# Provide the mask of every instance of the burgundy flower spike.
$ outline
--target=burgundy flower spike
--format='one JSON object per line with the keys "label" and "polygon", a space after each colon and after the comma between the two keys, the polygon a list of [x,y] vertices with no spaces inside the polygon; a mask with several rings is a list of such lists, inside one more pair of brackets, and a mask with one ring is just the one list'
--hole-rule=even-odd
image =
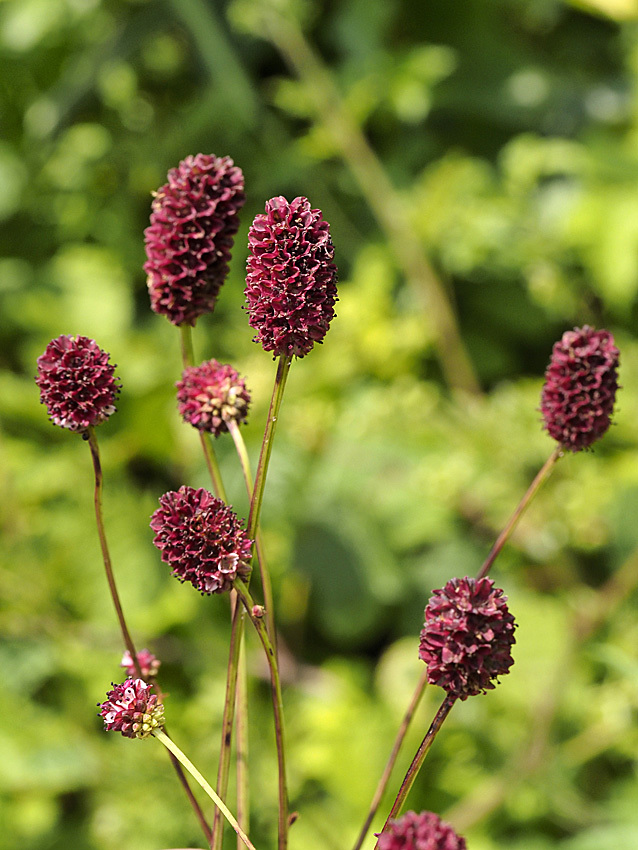
{"label": "burgundy flower spike", "polygon": [[467,578],[450,580],[443,589],[434,590],[425,610],[425,623],[420,636],[419,656],[426,663],[429,683],[441,686],[451,695],[462,700],[495,687],[494,681],[498,676],[506,674],[513,663],[510,647],[515,643],[514,632],[516,624],[506,605],[507,598],[499,588],[493,588],[493,580],[489,578],[475,579]]}
{"label": "burgundy flower spike", "polygon": [[107,700],[100,705],[100,715],[104,719],[106,731],[119,731],[124,736],[130,738],[144,738],[150,736],[155,729],[162,728],[164,723],[164,706],[158,701],[158,697],[150,692],[153,686],[140,679],[127,678],[122,684],[114,685],[112,690],[107,693]]}
{"label": "burgundy flower spike", "polygon": [[178,409],[184,420],[200,430],[210,432],[216,437],[228,430],[228,421],[234,421],[239,425],[247,418],[250,397],[244,381],[230,365],[223,365],[213,359],[198,366],[188,367],[184,370],[181,380],[177,382]]}
{"label": "burgundy flower spike", "polygon": [[147,275],[152,310],[165,316],[174,324],[194,325],[199,316],[213,310],[219,290],[227,275],[231,249],[239,224],[238,213],[245,201],[243,173],[229,157],[199,154],[186,158],[168,173],[168,182],[155,192],[149,226],[145,232],[147,261],[143,267]]}
{"label": "burgundy flower spike", "polygon": [[613,335],[605,330],[597,331],[587,326],[563,333],[562,339],[554,344],[551,360],[545,375],[545,382],[541,399],[541,408],[546,428],[550,435],[566,449],[575,452],[589,447],[605,433],[610,425],[618,385],[617,372],[619,361],[619,352],[614,343]]}
{"label": "burgundy flower spike", "polygon": [[334,305],[337,299],[337,270],[333,261],[334,249],[329,232],[329,225],[324,221],[320,210],[312,208],[305,197],[298,197],[289,203],[284,197],[275,197],[266,203],[266,213],[256,216],[249,232],[249,252],[245,293],[250,326],[257,331],[254,342],[260,342],[265,351],[272,351],[274,355],[304,357],[317,342],[321,343],[335,314]]}
{"label": "burgundy flower spike", "polygon": [[183,582],[188,581],[203,594],[221,593],[231,589],[236,577],[244,578],[250,571],[252,542],[247,536],[233,510],[206,490],[183,486],[177,491],[166,492],[160,499],[160,507],[152,516],[150,526],[156,534],[153,543],[162,552],[161,559],[171,567],[173,575]]}
{"label": "burgundy flower spike", "polygon": [[466,850],[466,840],[458,835],[450,825],[442,820],[434,813],[425,811],[418,814],[412,811],[408,811],[401,818],[389,822],[388,827],[379,837],[378,844],[378,850]]}
{"label": "burgundy flower spike", "polygon": [[63,335],[50,342],[44,352],[37,360],[38,373],[36,383],[40,389],[40,401],[46,405],[51,422],[73,431],[82,432],[105,421],[115,410],[115,402],[121,386],[114,376],[115,366],[109,362],[109,354],[101,349],[93,339],[82,336],[75,337]]}

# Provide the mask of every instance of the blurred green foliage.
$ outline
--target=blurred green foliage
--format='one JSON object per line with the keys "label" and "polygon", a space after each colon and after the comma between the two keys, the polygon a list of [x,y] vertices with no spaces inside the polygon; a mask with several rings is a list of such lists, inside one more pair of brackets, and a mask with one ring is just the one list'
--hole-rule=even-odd
{"label": "blurred green foliage", "polygon": [[[232,156],[244,170],[248,197],[230,274],[214,315],[201,320],[194,335],[198,356],[230,360],[247,377],[255,400],[246,438],[255,463],[275,368],[252,342],[242,304],[247,226],[272,195],[307,195],[331,223],[341,278],[338,316],[324,344],[292,368],[269,478],[263,522],[283,639],[293,807],[302,813],[291,834],[292,848],[347,848],[353,844],[418,676],[417,638],[428,593],[454,575],[473,574],[552,445],[539,426],[538,398],[551,345],[566,328],[587,323],[612,329],[622,353],[621,394],[614,426],[594,452],[564,458],[520,525],[494,571],[519,622],[514,669],[495,691],[457,706],[436,742],[408,803],[449,816],[474,850],[613,850],[637,846],[638,558],[635,513],[638,509],[638,298],[638,16],[631,0],[563,3],[556,0],[333,0],[4,0],[0,5],[0,246],[1,463],[0,646],[0,848],[103,850],[204,846],[196,824],[160,746],[103,735],[93,707],[117,677],[121,646],[106,590],[93,518],[90,455],[80,438],[49,426],[33,381],[36,359],[52,336],[86,333],[111,352],[124,386],[118,414],[99,430],[106,478],[105,509],[116,573],[135,641],[160,655],[171,732],[207,776],[216,769],[228,632],[225,600],[202,598],[170,578],[152,546],[148,520],[162,491],[184,484],[207,485],[197,437],[177,420],[173,384],[180,372],[178,331],[149,311],[142,267],[151,193],[183,156],[200,151]],[[260,648],[251,641],[253,837],[257,847],[272,846],[276,799],[272,724]],[[429,689],[384,802],[385,811],[440,699]],[[220,461],[233,503],[242,516],[248,507],[231,444],[221,440]],[[435,318],[440,297],[457,315],[450,337]]]}

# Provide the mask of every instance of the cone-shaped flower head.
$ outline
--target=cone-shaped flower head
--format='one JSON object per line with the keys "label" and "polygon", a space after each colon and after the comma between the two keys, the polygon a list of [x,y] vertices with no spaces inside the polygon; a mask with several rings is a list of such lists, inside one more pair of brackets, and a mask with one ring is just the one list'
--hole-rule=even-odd
{"label": "cone-shaped flower head", "polygon": [[83,336],[71,336],[63,335],[51,341],[37,361],[38,374],[35,381],[40,390],[40,401],[46,405],[51,422],[72,431],[83,432],[90,426],[95,426],[106,420],[115,410],[115,402],[121,386],[114,376],[115,366],[109,362],[109,354],[101,349],[94,340]]}
{"label": "cone-shaped flower head", "polygon": [[442,820],[434,813],[425,811],[418,814],[412,811],[408,811],[399,819],[390,821],[386,830],[379,836],[378,845],[378,850],[466,850],[466,844],[465,839],[458,835],[450,825]]}
{"label": "cone-shaped flower head", "polygon": [[420,636],[419,656],[427,664],[428,682],[442,687],[451,695],[462,700],[495,687],[494,678],[507,673],[512,664],[511,647],[515,642],[514,631],[516,624],[508,609],[502,590],[493,587],[493,581],[489,578],[476,579],[466,578],[450,580],[443,589],[435,589],[425,609],[425,623]]}
{"label": "cone-shaped flower head", "polygon": [[152,516],[150,526],[156,534],[153,543],[162,552],[161,559],[171,567],[173,575],[183,582],[188,581],[203,594],[221,593],[231,589],[236,576],[242,578],[249,574],[252,545],[233,510],[205,489],[182,486],[179,490],[165,493],[160,499],[160,507]]}
{"label": "cone-shaped flower head", "polygon": [[320,210],[312,208],[305,197],[298,197],[289,203],[284,197],[275,197],[266,203],[266,212],[256,216],[249,232],[249,252],[245,293],[250,326],[258,332],[253,341],[261,343],[265,351],[272,351],[274,356],[282,355],[302,357],[310,351],[316,342],[322,342],[334,314],[334,305],[337,299],[337,269],[333,262],[334,250],[330,236],[328,223],[324,221]]}
{"label": "cone-shaped flower head", "polygon": [[198,154],[187,157],[168,173],[168,182],[155,192],[149,226],[145,232],[147,261],[144,265],[152,307],[155,312],[166,316],[174,324],[194,325],[199,316],[213,310],[219,290],[227,275],[231,249],[239,224],[238,213],[245,201],[243,173],[229,157]]}
{"label": "cone-shaped flower head", "polygon": [[[137,653],[137,658],[142,676],[146,680],[150,679],[156,676],[159,670],[161,663],[157,657],[147,649],[143,649]],[[135,678],[137,674],[130,652],[126,649],[119,666],[125,669],[129,677]]]}
{"label": "cone-shaped flower head", "polygon": [[212,359],[200,365],[186,368],[177,384],[178,409],[184,420],[200,430],[210,432],[216,437],[228,430],[228,422],[233,420],[239,425],[247,418],[250,397],[244,381],[231,366]]}
{"label": "cone-shaped flower head", "polygon": [[551,359],[545,374],[545,380],[541,400],[541,408],[547,432],[566,449],[575,452],[589,447],[605,433],[609,427],[618,385],[617,372],[619,361],[619,352],[614,343],[613,335],[605,330],[597,331],[587,326],[563,333],[561,340],[554,344]]}
{"label": "cone-shaped flower head", "polygon": [[113,685],[113,689],[107,693],[107,700],[99,705],[100,709],[99,713],[102,717],[107,731],[120,731],[123,736],[130,738],[145,738],[152,734],[155,729],[162,728],[164,724],[164,708],[156,695],[151,693],[153,686],[140,679],[127,678],[122,684]]}

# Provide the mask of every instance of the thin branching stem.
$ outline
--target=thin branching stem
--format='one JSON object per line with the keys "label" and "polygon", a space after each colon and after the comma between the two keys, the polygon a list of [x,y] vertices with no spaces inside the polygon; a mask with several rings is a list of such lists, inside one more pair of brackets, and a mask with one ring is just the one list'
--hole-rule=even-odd
{"label": "thin branching stem", "polygon": [[161,730],[156,730],[153,734],[179,761],[195,780],[215,804],[241,839],[244,845],[251,850],[255,850],[254,846],[231,812],[206,780],[193,764],[173,741]]}
{"label": "thin branching stem", "polygon": [[388,784],[393,769],[410,724],[423,695],[427,682],[427,668],[424,669],[416,687],[407,710],[400,725],[392,750],[376,790],[366,819],[355,844],[352,850],[360,850],[372,823]]}
{"label": "thin branching stem", "polygon": [[433,720],[407,772],[381,832],[385,831],[390,820],[397,818],[400,814],[406,799],[419,772],[435,738],[456,700],[456,697],[447,693]]}
{"label": "thin branching stem", "polygon": [[485,577],[510,536],[523,513],[543,483],[548,477],[557,461],[563,454],[562,446],[557,446],[539,471],[494,544],[477,575],[477,580]]}

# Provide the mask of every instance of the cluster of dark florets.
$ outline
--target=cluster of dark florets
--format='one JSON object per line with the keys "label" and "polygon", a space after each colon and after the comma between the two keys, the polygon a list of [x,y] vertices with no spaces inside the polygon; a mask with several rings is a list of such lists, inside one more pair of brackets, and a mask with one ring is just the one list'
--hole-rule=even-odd
{"label": "cluster of dark florets", "polygon": [[610,425],[618,383],[619,352],[610,333],[605,330],[597,331],[590,327],[585,326],[564,333],[560,341],[555,343],[549,365],[546,371],[541,400],[541,410],[548,433],[565,449],[575,452],[589,447],[605,433]]}
{"label": "cluster of dark florets", "polygon": [[160,507],[153,514],[150,525],[155,533],[154,544],[161,552],[161,559],[172,568],[172,574],[182,582],[189,582],[203,594],[221,593],[231,589],[236,578],[245,578],[250,572],[250,563],[253,541],[249,539],[236,514],[229,506],[205,489],[182,486],[179,490],[165,493],[160,499]]}
{"label": "cluster of dark florets", "polygon": [[127,678],[122,684],[113,684],[113,689],[107,693],[107,700],[100,705],[100,715],[103,719],[107,731],[119,731],[124,736],[130,738],[144,738],[150,736],[157,729],[161,729],[164,724],[164,710],[163,705],[152,691],[153,686],[141,679]]}
{"label": "cluster of dark florets", "polygon": [[489,578],[476,579],[466,578],[450,580],[443,589],[435,589],[425,609],[425,623],[420,636],[419,656],[427,665],[428,681],[445,689],[450,695],[464,700],[494,687],[497,677],[506,674],[513,663],[511,648],[515,641],[514,635],[515,621],[508,609],[502,590],[493,587],[493,581]]}
{"label": "cluster of dark florets", "polygon": [[181,380],[176,383],[179,412],[184,420],[199,430],[208,432],[217,437],[228,430],[229,423],[234,422],[239,425],[246,420],[251,399],[245,383],[236,370],[227,364],[221,364],[214,358],[198,366],[188,367],[184,370]]}
{"label": "cluster of dark florets", "polygon": [[426,811],[417,814],[413,811],[409,811],[397,820],[391,820],[385,830],[378,838],[377,850],[466,850],[466,840],[455,832],[451,825],[441,820],[436,814]]}

